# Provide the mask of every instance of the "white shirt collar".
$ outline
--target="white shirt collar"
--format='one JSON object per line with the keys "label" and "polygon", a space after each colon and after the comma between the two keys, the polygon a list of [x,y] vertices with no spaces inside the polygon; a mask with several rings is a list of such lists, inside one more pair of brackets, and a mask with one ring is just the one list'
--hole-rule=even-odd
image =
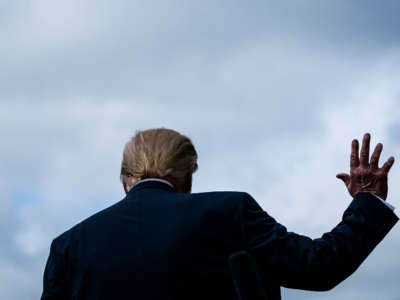
{"label": "white shirt collar", "polygon": [[163,179],[157,178],[146,178],[144,179],[139,181],[134,185],[136,185],[143,182],[150,181],[157,181],[165,183],[169,185],[173,188],[175,187],[168,181]]}

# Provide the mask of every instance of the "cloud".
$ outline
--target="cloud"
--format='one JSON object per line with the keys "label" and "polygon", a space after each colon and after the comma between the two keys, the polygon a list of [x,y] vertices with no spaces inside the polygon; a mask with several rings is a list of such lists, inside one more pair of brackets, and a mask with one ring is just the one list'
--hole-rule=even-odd
{"label": "cloud", "polygon": [[[370,131],[372,135],[371,148],[378,142],[384,143],[381,164],[392,154],[396,160],[389,177],[389,202],[396,206],[400,193],[395,184],[400,176],[397,169],[399,146],[399,65],[396,2],[390,1],[378,6],[373,1],[328,3],[295,1],[290,4],[259,1],[248,3],[204,1],[200,3],[177,1],[160,2],[126,1],[32,1],[1,1],[2,13],[0,20],[0,134],[2,138],[0,180],[0,234],[0,276],[6,284],[0,290],[0,298],[13,299],[39,297],[43,270],[51,239],[93,213],[123,198],[119,175],[123,146],[135,130],[163,126],[176,129],[192,138],[199,154],[199,170],[194,176],[193,192],[216,190],[242,190],[251,193],[267,211],[290,230],[317,237],[337,224],[351,199],[342,182],[335,177],[336,173],[347,172],[351,141]],[[357,296],[371,300],[377,292],[389,299],[399,293],[392,278],[398,278],[396,254],[399,232],[396,226],[356,273],[333,291],[321,294],[284,289],[284,299],[352,299]],[[385,269],[385,280],[379,278]]]}

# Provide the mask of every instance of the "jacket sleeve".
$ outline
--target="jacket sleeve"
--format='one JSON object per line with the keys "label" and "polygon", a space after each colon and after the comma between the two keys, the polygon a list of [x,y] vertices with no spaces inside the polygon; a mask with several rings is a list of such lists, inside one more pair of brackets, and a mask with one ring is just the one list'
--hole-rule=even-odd
{"label": "jacket sleeve", "polygon": [[385,204],[368,192],[359,192],[344,213],[341,222],[329,232],[323,234],[321,238],[314,239],[288,231],[285,227],[277,222],[262,209],[259,205],[249,194],[245,193],[245,199],[243,219],[243,229],[245,237],[245,250],[249,252],[253,259],[266,287],[273,282],[285,287],[307,290],[321,291],[330,290],[353,273],[396,223],[398,218]]}
{"label": "jacket sleeve", "polygon": [[43,279],[43,290],[41,300],[62,300],[67,299],[67,284],[65,270],[65,265],[57,243],[57,239],[54,239],[51,244],[50,251],[45,268]]}

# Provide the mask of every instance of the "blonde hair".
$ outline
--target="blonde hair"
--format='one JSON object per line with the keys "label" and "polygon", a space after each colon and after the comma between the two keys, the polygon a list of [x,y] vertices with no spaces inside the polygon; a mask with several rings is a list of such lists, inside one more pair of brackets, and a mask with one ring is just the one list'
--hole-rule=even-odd
{"label": "blonde hair", "polygon": [[188,172],[194,172],[198,169],[197,158],[197,153],[190,139],[174,130],[163,128],[155,128],[141,131],[137,130],[135,135],[126,144],[124,148],[121,169],[120,180],[127,185],[128,191],[135,185],[137,181],[147,178],[158,178],[171,181],[179,185],[183,184],[185,177]]}

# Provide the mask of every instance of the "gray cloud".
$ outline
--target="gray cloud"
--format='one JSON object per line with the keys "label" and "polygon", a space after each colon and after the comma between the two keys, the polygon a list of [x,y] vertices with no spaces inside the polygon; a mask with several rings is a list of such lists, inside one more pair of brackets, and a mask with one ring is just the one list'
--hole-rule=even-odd
{"label": "gray cloud", "polygon": [[[4,141],[0,150],[0,196],[2,200],[0,211],[0,268],[0,297],[7,299],[38,298],[41,290],[41,278],[51,239],[89,215],[121,199],[124,195],[118,178],[123,145],[136,129],[164,126],[173,128],[191,137],[199,153],[199,172],[195,173],[193,191],[224,190],[243,190],[251,193],[267,211],[290,230],[316,237],[329,230],[337,223],[351,199],[335,175],[347,170],[351,140],[367,131],[372,133],[372,145],[381,142],[385,145],[380,163],[399,152],[399,69],[400,63],[398,34],[397,1],[388,1],[379,5],[372,1],[339,1],[328,3],[303,1],[235,3],[224,1],[183,2],[121,1],[25,1],[0,1],[0,135]],[[399,291],[393,278],[400,276],[396,255],[400,233],[396,226],[356,273],[332,292],[316,293],[284,289],[284,299],[375,299],[378,294],[387,299],[395,299]],[[397,206],[400,191],[395,184],[400,177],[395,164],[390,175],[388,201]],[[318,176],[318,184],[311,184],[308,178]]]}

